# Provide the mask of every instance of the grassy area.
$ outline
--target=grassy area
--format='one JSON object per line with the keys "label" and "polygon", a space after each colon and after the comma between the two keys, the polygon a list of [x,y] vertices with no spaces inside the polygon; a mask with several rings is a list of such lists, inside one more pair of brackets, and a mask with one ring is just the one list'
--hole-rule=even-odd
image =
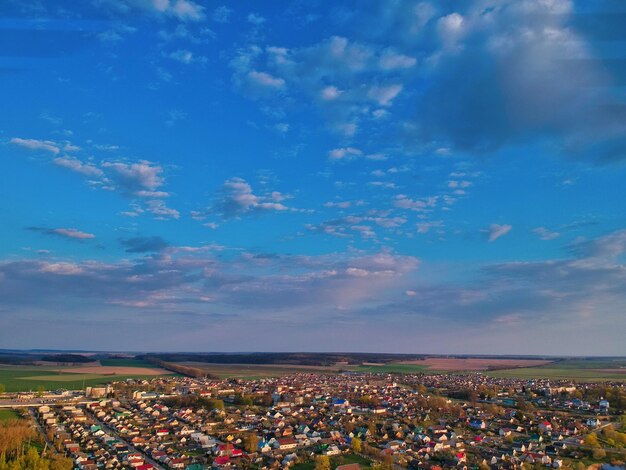
{"label": "grassy area", "polygon": [[404,373],[408,374],[413,373],[424,372],[426,371],[431,372],[427,366],[414,364],[408,364],[388,363],[383,365],[362,365],[357,367],[356,370],[358,372],[373,373]]}
{"label": "grassy area", "polygon": [[110,382],[124,380],[131,378],[151,379],[156,376],[134,375],[109,375],[64,373],[62,371],[56,371],[49,367],[32,367],[6,366],[0,368],[0,384],[4,385],[7,392],[35,391],[42,386],[44,390],[55,390],[59,389],[76,390],[82,389],[87,386],[94,386],[103,385]]}
{"label": "grassy area", "polygon": [[341,369],[337,367],[313,366],[283,365],[260,365],[238,364],[214,364],[194,362],[185,362],[180,364],[199,368],[219,378],[234,378],[252,380],[265,378],[276,377],[298,373],[311,373],[332,374],[339,373]]}
{"label": "grassy area", "polygon": [[626,373],[626,359],[566,359],[549,365],[560,369],[611,369],[624,370]]}
{"label": "grassy area", "polygon": [[139,359],[123,358],[113,358],[111,359],[106,359],[100,360],[101,366],[126,367],[139,367],[158,368],[160,367],[147,361]]}
{"label": "grassy area", "polygon": [[3,408],[1,409],[0,410],[0,421],[19,419],[21,419],[20,415],[14,410],[12,409],[7,408]]}
{"label": "grassy area", "polygon": [[517,378],[543,378],[566,379],[585,381],[626,381],[626,373],[617,371],[613,372],[587,368],[561,367],[557,364],[543,367],[534,367],[502,370],[486,372],[489,376],[508,378],[508,377]]}
{"label": "grassy area", "polygon": [[[348,454],[349,455],[335,456],[331,457],[331,469],[335,469],[337,467],[341,465],[356,463],[360,464],[361,468],[367,468],[371,467],[372,461],[358,455]],[[311,461],[298,464],[293,467],[293,470],[313,470],[315,467],[315,462]]]}

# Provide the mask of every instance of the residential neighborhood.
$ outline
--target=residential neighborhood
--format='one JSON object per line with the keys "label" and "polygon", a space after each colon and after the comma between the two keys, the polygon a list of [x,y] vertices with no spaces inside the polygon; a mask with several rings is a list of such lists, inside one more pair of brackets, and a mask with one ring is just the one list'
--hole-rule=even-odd
{"label": "residential neighborhood", "polygon": [[113,382],[110,386],[69,393],[30,408],[47,441],[60,453],[72,458],[77,470],[122,469],[287,469],[301,470],[342,467],[346,470],[369,467],[391,469],[487,468],[496,469],[535,468],[586,468],[593,464],[622,465],[626,457],[626,388],[623,383],[576,383],[564,380],[492,378],[482,374],[376,374],[368,373],[316,374],[298,373],[277,378],[248,380],[171,377]]}

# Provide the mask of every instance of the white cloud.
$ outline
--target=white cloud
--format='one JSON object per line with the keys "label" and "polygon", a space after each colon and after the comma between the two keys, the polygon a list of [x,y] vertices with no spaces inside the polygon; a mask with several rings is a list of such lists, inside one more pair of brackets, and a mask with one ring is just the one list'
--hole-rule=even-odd
{"label": "white cloud", "polygon": [[78,159],[66,156],[58,157],[52,161],[57,165],[69,169],[73,171],[89,177],[93,177],[97,178],[103,176],[103,171],[99,168],[93,164],[89,163],[85,163]]}
{"label": "white cloud", "polygon": [[56,155],[60,152],[60,148],[55,142],[47,140],[28,139],[18,138],[11,138],[10,143],[18,146],[24,148],[31,150],[44,150],[52,153]]}
{"label": "white cloud", "polygon": [[266,72],[260,72],[255,70],[251,70],[248,74],[248,76],[252,81],[261,86],[269,88],[278,89],[282,88],[285,84],[285,80],[281,78],[273,76]]}
{"label": "white cloud", "polygon": [[405,209],[409,209],[415,211],[422,212],[431,209],[436,206],[438,200],[438,196],[433,196],[415,200],[410,198],[406,195],[400,194],[395,197],[394,202],[394,206],[400,208]]}
{"label": "white cloud", "polygon": [[167,55],[167,57],[185,64],[190,64],[195,60],[194,55],[190,50],[179,49]]}
{"label": "white cloud", "polygon": [[444,226],[443,222],[441,221],[429,221],[427,222],[420,222],[416,224],[417,230],[418,233],[423,234],[428,233],[431,229],[436,228],[440,228]]}
{"label": "white cloud", "polygon": [[390,50],[386,50],[380,57],[379,62],[381,69],[386,70],[405,69],[413,67],[417,61],[415,58],[394,52]]}
{"label": "white cloud", "polygon": [[533,228],[533,233],[537,235],[541,240],[552,240],[558,238],[560,235],[560,233],[553,231],[547,229],[543,227],[538,227],[534,229]]}
{"label": "white cloud", "polygon": [[221,23],[228,23],[234,11],[223,5],[218,7],[213,11],[212,18],[214,22]]}
{"label": "white cloud", "polygon": [[129,15],[135,12],[143,12],[154,15],[161,15],[177,19],[181,21],[200,21],[205,18],[204,7],[191,0],[100,0],[94,3],[109,9],[113,13]]}
{"label": "white cloud", "polygon": [[454,47],[462,36],[464,28],[464,20],[463,16],[455,12],[443,17],[438,20],[438,30],[440,38],[446,47]]}
{"label": "white cloud", "polygon": [[170,4],[169,11],[171,15],[181,20],[188,20],[199,21],[205,18],[204,11],[204,7],[192,1],[188,0],[177,0]]}
{"label": "white cloud", "polygon": [[247,18],[247,21],[252,24],[256,25],[260,25],[264,23],[265,23],[266,19],[262,16],[256,13],[250,13]]}
{"label": "white cloud", "polygon": [[493,242],[499,238],[507,234],[511,231],[512,227],[511,225],[506,225],[492,224],[486,231],[488,234],[488,241]]}
{"label": "white cloud", "polygon": [[58,228],[54,229],[50,229],[52,233],[56,234],[70,238],[81,239],[91,239],[95,238],[95,235],[90,233],[85,232],[72,228]]}
{"label": "white cloud", "polygon": [[178,211],[167,206],[164,201],[157,199],[154,199],[146,201],[146,206],[147,210],[158,218],[163,219],[170,219],[168,218],[178,219],[180,215]]}
{"label": "white cloud", "polygon": [[116,185],[134,194],[140,191],[145,190],[153,191],[160,187],[164,182],[162,175],[163,168],[146,160],[141,160],[135,163],[115,162],[105,162],[100,166],[106,170]]}
{"label": "white cloud", "polygon": [[334,100],[338,98],[343,92],[338,89],[337,87],[333,86],[326,86],[320,93],[320,95],[323,100]]}
{"label": "white cloud", "polygon": [[276,191],[270,193],[266,195],[255,195],[249,183],[242,178],[234,177],[224,182],[213,205],[206,210],[206,214],[216,214],[225,219],[232,218],[259,213],[288,210],[288,207],[284,205],[281,201],[290,198]]}
{"label": "white cloud", "polygon": [[68,262],[62,262],[52,263],[42,262],[39,268],[40,272],[45,273],[50,273],[60,275],[75,275],[80,274],[84,271],[81,266],[77,264]]}
{"label": "white cloud", "polygon": [[375,86],[370,88],[367,94],[369,98],[375,101],[378,105],[383,106],[391,106],[393,99],[403,90],[403,86],[399,84],[395,84],[388,86]]}
{"label": "white cloud", "polygon": [[352,147],[346,147],[344,148],[336,148],[330,151],[328,155],[331,160],[343,160],[353,158],[362,155],[363,152],[359,149]]}

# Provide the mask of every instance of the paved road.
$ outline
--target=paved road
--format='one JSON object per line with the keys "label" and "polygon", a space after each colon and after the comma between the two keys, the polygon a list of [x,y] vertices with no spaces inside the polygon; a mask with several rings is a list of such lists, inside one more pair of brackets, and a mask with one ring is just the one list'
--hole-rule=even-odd
{"label": "paved road", "polygon": [[56,448],[53,444],[49,439],[46,432],[45,431],[37,419],[32,408],[29,408],[29,413],[31,417],[35,423],[38,429],[44,440],[52,451],[53,453],[58,454],[58,452]]}
{"label": "paved road", "polygon": [[57,400],[47,399],[16,400],[12,399],[0,399],[0,408],[13,408],[36,407],[43,405],[53,406],[74,405],[82,405],[97,402],[97,400],[82,398],[84,399],[76,399],[66,398]]}
{"label": "paved road", "polygon": [[92,413],[88,410],[86,410],[93,420],[100,425],[102,429],[108,432],[114,436],[126,445],[132,453],[141,453],[144,457],[145,461],[149,463],[159,470],[167,470],[163,466],[155,461],[151,457],[141,450],[136,448],[130,443],[121,437],[117,431],[114,428],[110,427],[101,421]]}

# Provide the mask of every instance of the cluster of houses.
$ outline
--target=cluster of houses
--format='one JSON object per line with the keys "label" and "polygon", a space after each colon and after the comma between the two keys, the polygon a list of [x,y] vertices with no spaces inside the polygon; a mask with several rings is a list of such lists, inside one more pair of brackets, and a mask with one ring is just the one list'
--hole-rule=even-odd
{"label": "cluster of houses", "polygon": [[[478,465],[494,468],[517,468],[526,463],[558,468],[582,455],[585,435],[611,422],[608,400],[595,403],[576,402],[557,390],[562,384],[532,383],[510,379],[495,379],[476,374],[464,376],[406,376],[401,379],[395,375],[350,373],[334,375],[300,374],[256,380],[216,380],[175,377],[133,382],[139,391],[126,398],[107,396],[79,406],[40,406],[36,415],[55,445],[74,460],[79,470],[131,468],[142,470],[157,469],[249,468],[268,469],[295,467],[320,455],[328,455],[337,466],[349,455],[391,466],[410,468],[468,468]],[[479,391],[489,387],[489,395],[470,400],[451,398],[454,391],[472,389]],[[521,410],[515,403],[521,399],[533,404],[532,408]],[[168,382],[168,395],[149,390],[162,390],[163,381]],[[548,388],[555,392],[537,394],[533,391]]]}

